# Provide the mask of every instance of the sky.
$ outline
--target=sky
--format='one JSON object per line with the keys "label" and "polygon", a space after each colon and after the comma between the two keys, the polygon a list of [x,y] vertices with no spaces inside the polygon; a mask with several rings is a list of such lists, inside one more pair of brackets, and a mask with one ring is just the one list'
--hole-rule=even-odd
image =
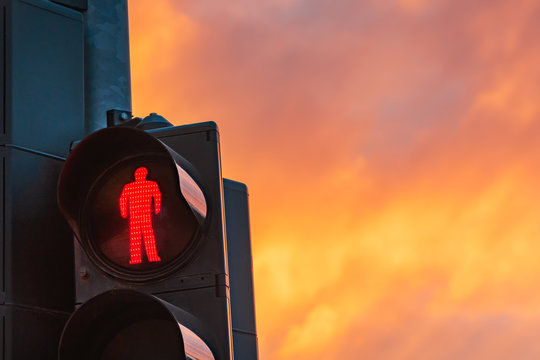
{"label": "sky", "polygon": [[239,0],[223,2],[203,0],[141,0],[129,2],[133,105],[134,116],[157,112],[176,125],[215,120],[220,129],[223,177],[246,183],[249,189],[257,325],[260,359],[298,359],[439,359],[540,359],[540,303],[540,140],[540,3],[535,0]]}

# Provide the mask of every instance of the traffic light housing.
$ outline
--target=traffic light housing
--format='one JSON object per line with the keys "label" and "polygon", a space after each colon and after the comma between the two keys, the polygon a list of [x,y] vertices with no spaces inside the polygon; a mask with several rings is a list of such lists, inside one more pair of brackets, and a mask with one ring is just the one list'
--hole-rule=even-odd
{"label": "traffic light housing", "polygon": [[187,359],[214,359],[213,354],[206,344],[192,329],[196,329],[198,322],[193,316],[179,308],[150,295],[127,289],[111,290],[92,298],[81,306],[71,318],[62,338],[62,345],[59,350],[59,360],[108,360]]}
{"label": "traffic light housing", "polygon": [[248,198],[248,190],[245,184],[227,179],[223,179],[227,242],[231,301],[231,311],[234,357],[238,359],[258,359],[258,345],[255,316],[253,276],[250,224]]}
{"label": "traffic light housing", "polygon": [[[185,159],[145,132],[137,129],[118,127],[96,132],[76,147],[66,163],[59,185],[59,204],[87,256],[106,273],[115,278],[137,282],[160,279],[169,275],[187,261],[197,246],[207,213],[206,200],[202,190],[186,169],[194,175],[197,171]],[[153,260],[148,252],[146,235],[154,236],[153,243],[159,242],[159,255]],[[133,235],[141,244],[136,247],[129,247]],[[149,261],[143,261],[141,252],[146,252]],[[139,256],[135,259],[135,248]]]}
{"label": "traffic light housing", "polygon": [[73,279],[72,234],[56,205],[56,188],[58,176],[69,150],[69,141],[84,134],[84,31],[83,14],[48,1],[34,0],[0,0],[0,136],[0,294],[0,355],[1,360],[28,359],[52,360],[57,358],[57,347],[63,327],[73,309],[74,284]]}
{"label": "traffic light housing", "polygon": [[[146,131],[125,127],[117,127],[100,130],[77,144],[65,164],[58,184],[58,201],[60,208],[75,234],[76,304],[84,304],[73,315],[64,332],[60,353],[77,327],[72,322],[80,312],[86,312],[86,302],[100,294],[117,289],[129,290],[155,297],[191,316],[191,327],[208,346],[216,359],[231,359],[232,345],[226,239],[224,235],[223,182],[221,173],[218,129],[214,122]],[[107,301],[121,301],[116,296]]]}

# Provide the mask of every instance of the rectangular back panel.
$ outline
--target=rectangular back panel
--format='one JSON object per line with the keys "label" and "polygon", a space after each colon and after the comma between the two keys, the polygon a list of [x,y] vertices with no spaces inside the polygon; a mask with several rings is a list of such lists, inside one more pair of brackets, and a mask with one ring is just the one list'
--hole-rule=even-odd
{"label": "rectangular back panel", "polygon": [[6,65],[6,23],[7,11],[6,6],[2,3],[0,3],[0,142],[5,142],[6,132]]}
{"label": "rectangular back panel", "polygon": [[63,165],[62,160],[8,147],[6,151],[4,172],[6,196],[3,203],[5,208],[5,236],[4,244],[5,258],[4,271],[6,303],[19,304],[69,312],[73,307],[74,290],[73,273],[73,249],[71,239],[71,232],[56,204],[56,188],[58,176]]}
{"label": "rectangular back panel", "polygon": [[82,138],[84,126],[84,41],[82,13],[47,1],[31,0],[0,0],[0,6],[4,12],[2,19],[3,43],[3,55],[0,59],[3,63],[2,95],[3,106],[3,125],[6,135],[2,141],[58,155],[67,156],[69,149],[69,141]]}
{"label": "rectangular back panel", "polygon": [[59,357],[57,349],[61,333],[64,325],[68,319],[68,315],[37,309],[25,308],[9,305],[0,305],[1,326],[0,343],[0,359],[5,360],[55,360]]}
{"label": "rectangular back panel", "polygon": [[1,160],[0,169],[1,173],[0,180],[0,195],[1,199],[0,214],[0,269],[1,272],[0,277],[0,302],[2,305],[5,301],[5,270],[6,272],[5,263],[6,265],[5,256],[6,234],[6,224],[5,213],[6,203],[5,205],[6,191],[5,179],[6,177],[6,164],[5,149],[2,145],[0,148],[0,154]]}
{"label": "rectangular back panel", "polygon": [[249,212],[247,187],[243,184],[223,178],[224,190],[225,210],[228,256],[231,299],[231,313],[234,348],[234,356],[238,359],[258,359],[257,335],[256,330],[254,296],[251,241]]}

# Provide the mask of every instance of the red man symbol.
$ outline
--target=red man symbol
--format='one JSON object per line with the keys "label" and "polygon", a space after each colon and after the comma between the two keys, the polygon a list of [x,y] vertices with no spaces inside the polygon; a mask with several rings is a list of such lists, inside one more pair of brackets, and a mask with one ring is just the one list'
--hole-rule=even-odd
{"label": "red man symbol", "polygon": [[142,235],[148,260],[151,262],[157,262],[161,260],[157,253],[156,247],[156,243],[151,220],[151,209],[152,197],[154,200],[154,210],[157,215],[161,209],[161,194],[157,182],[146,180],[148,170],[144,167],[139,167],[134,174],[136,181],[126,184],[123,188],[120,198],[120,206],[121,216],[125,218],[128,217],[128,206],[129,208],[130,246],[130,264],[137,264],[142,262],[141,255],[141,235]]}

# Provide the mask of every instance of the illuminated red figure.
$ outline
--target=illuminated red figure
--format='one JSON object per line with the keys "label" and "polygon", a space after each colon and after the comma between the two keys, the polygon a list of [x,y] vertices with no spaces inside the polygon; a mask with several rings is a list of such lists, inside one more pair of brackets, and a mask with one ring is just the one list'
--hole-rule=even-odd
{"label": "illuminated red figure", "polygon": [[128,206],[129,208],[130,246],[130,264],[137,264],[142,262],[141,255],[141,234],[143,239],[147,256],[150,262],[157,262],[161,260],[157,253],[156,244],[151,218],[151,209],[152,197],[154,200],[154,210],[157,215],[161,209],[161,194],[157,182],[146,180],[148,170],[144,167],[140,167],[134,172],[135,181],[125,185],[120,196],[120,204],[121,216],[125,218],[128,216]]}

